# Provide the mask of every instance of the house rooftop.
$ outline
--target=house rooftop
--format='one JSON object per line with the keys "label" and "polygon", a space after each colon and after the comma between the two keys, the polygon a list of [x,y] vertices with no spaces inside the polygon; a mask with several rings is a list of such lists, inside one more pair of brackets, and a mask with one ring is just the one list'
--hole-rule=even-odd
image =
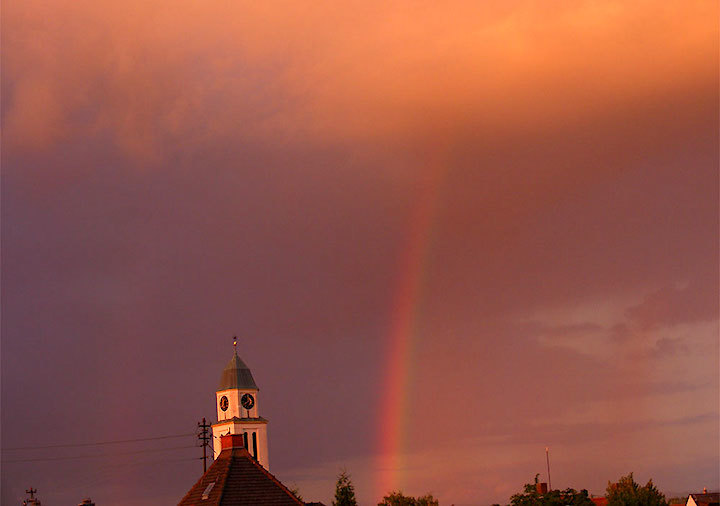
{"label": "house rooftop", "polygon": [[690,494],[690,496],[697,505],[701,505],[716,506],[720,504],[720,493],[699,493],[695,494]]}
{"label": "house rooftop", "polygon": [[179,506],[304,506],[302,502],[276,478],[254,459],[243,445],[242,434],[234,434],[221,437],[222,449],[218,457],[198,481],[178,504]]}

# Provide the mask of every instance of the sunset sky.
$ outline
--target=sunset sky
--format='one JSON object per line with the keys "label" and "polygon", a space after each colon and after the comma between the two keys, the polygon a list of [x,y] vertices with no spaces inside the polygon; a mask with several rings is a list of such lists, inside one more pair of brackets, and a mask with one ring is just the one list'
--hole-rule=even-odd
{"label": "sunset sky", "polygon": [[258,2],[219,0],[5,0],[2,15],[2,504],[19,504],[32,485],[46,505],[76,504],[88,495],[101,506],[176,504],[203,471],[194,436],[116,445],[20,450],[14,448],[112,441],[194,433],[201,417],[215,420],[215,387],[232,352],[232,335],[260,388],[261,414],[269,419],[270,469],[284,484],[299,488],[305,499],[330,503],[339,469],[350,471],[362,506],[373,505],[392,488],[414,495],[431,492],[445,505],[505,503],[539,472],[545,482],[545,446],[550,448],[552,485],[603,494],[608,481],[630,472],[670,494],[720,488],[718,137],[718,4],[713,1],[516,1]]}

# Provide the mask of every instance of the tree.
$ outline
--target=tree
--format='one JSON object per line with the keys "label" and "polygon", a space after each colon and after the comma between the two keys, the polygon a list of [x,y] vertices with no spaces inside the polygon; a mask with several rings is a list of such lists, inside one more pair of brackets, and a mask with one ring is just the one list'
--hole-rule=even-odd
{"label": "tree", "polygon": [[403,495],[401,491],[394,491],[385,496],[378,506],[439,506],[439,502],[430,493],[417,498]]}
{"label": "tree", "polygon": [[633,472],[628,475],[621,477],[617,483],[608,482],[608,486],[606,490],[606,497],[608,500],[608,506],[667,506],[667,502],[664,495],[655,487],[651,478],[644,487],[634,481]]}
{"label": "tree", "polygon": [[513,506],[595,506],[590,498],[586,489],[579,492],[571,488],[563,490],[552,490],[542,494],[538,489],[537,484],[539,475],[536,475],[534,483],[525,484],[523,493],[513,495],[510,500]]}
{"label": "tree", "polygon": [[389,494],[383,497],[382,501],[377,506],[415,506],[415,499],[411,497],[405,496],[399,491],[394,491]]}
{"label": "tree", "polygon": [[439,506],[439,501],[436,499],[430,494],[426,494],[425,496],[420,497],[416,499],[416,506]]}
{"label": "tree", "polygon": [[354,487],[351,481],[349,473],[343,468],[338,476],[336,484],[335,498],[331,505],[336,506],[357,506],[357,502],[355,496]]}

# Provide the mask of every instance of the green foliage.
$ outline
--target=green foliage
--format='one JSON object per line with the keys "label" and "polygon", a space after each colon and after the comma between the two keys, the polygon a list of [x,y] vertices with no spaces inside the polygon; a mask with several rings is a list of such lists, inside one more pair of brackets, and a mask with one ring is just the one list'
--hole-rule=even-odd
{"label": "green foliage", "polygon": [[570,488],[563,490],[553,490],[549,491],[545,494],[540,494],[537,490],[536,485],[538,481],[538,477],[536,474],[535,483],[525,484],[523,493],[515,494],[510,499],[512,506],[594,506],[586,489],[579,492]]}
{"label": "green foliage", "polygon": [[439,501],[429,494],[416,498],[404,495],[399,491],[394,491],[382,498],[382,502],[378,503],[378,506],[439,506]]}
{"label": "green foliage", "polygon": [[423,496],[416,499],[416,506],[439,506],[439,501],[432,496],[432,494],[427,494]]}
{"label": "green foliage", "polygon": [[357,506],[357,501],[355,497],[354,487],[351,481],[350,476],[347,470],[343,469],[338,476],[336,484],[335,498],[331,505],[336,506]]}
{"label": "green foliage", "polygon": [[617,483],[609,483],[605,493],[608,500],[608,506],[668,506],[665,497],[654,485],[651,478],[645,486],[641,486],[633,480],[633,472],[628,475],[621,477]]}
{"label": "green foliage", "polygon": [[388,495],[384,496],[382,500],[377,506],[415,506],[415,499],[411,497],[405,496],[399,491],[393,491]]}

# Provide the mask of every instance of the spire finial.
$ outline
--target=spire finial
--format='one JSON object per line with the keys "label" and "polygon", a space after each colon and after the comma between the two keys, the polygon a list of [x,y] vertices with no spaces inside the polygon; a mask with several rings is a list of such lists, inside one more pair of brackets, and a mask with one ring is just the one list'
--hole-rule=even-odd
{"label": "spire finial", "polygon": [[237,354],[237,336],[233,336],[233,345],[234,353]]}

